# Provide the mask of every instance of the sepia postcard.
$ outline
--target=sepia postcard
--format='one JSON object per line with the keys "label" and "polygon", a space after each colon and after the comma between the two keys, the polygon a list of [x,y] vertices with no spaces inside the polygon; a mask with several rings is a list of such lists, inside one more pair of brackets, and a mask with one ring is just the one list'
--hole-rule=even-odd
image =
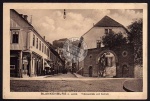
{"label": "sepia postcard", "polygon": [[3,3],[3,99],[129,99],[127,100],[136,99],[147,99],[147,49],[147,3]]}

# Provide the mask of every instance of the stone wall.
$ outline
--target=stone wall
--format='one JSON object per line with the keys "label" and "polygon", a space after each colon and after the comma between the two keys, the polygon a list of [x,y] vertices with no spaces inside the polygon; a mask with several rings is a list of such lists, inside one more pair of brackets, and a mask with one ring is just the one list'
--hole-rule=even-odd
{"label": "stone wall", "polygon": [[[110,71],[113,69],[106,69],[108,70],[107,73],[108,76],[112,74],[108,74],[111,73],[116,77],[130,77],[134,77],[134,65],[133,46],[131,45],[123,45],[119,47],[114,47],[111,49],[104,47],[100,48],[88,49],[88,53],[84,60],[84,64],[82,64],[84,68],[83,71],[83,76],[85,76],[89,77],[89,67],[92,66],[92,75],[93,77],[97,77],[98,75],[98,71],[99,67],[98,62],[98,57],[105,52],[109,51],[114,53],[112,54],[114,54],[116,58],[116,62],[117,66],[112,70],[116,70],[116,76],[114,74],[115,72]],[[123,69],[123,65],[124,66],[126,65],[127,67]],[[124,70],[127,69],[126,71]]]}
{"label": "stone wall", "polygon": [[141,65],[136,65],[134,68],[134,77],[137,78],[142,78],[143,76],[143,67],[139,66]]}

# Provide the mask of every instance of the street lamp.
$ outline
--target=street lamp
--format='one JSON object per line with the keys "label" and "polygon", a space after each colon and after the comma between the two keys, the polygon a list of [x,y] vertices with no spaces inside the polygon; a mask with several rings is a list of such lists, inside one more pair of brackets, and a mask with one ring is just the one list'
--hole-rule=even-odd
{"label": "street lamp", "polygon": [[66,10],[64,8],[64,16],[63,16],[65,20],[66,16]]}

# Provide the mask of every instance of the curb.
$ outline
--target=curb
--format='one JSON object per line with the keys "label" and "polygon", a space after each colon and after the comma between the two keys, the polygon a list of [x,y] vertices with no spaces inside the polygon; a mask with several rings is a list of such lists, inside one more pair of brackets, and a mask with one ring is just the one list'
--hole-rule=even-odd
{"label": "curb", "polygon": [[76,73],[72,73],[76,76],[74,77],[81,78],[82,78],[82,76]]}

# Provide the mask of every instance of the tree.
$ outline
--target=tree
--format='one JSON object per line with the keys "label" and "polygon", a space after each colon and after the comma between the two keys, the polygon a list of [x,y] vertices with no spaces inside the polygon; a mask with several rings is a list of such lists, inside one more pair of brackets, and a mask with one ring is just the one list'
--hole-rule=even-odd
{"label": "tree", "polygon": [[143,56],[142,52],[143,53],[142,49],[143,31],[142,30],[143,26],[142,28],[143,24],[143,20],[141,19],[139,19],[135,21],[131,23],[132,24],[128,26],[129,31],[128,38],[131,44],[132,43],[134,46],[134,58],[135,64],[137,64],[142,65],[143,63],[143,58],[142,54]]}
{"label": "tree", "polygon": [[111,48],[115,46],[119,46],[127,43],[127,38],[122,35],[124,34],[120,33],[114,33],[112,30],[112,32],[105,34],[102,38],[102,42],[104,46],[105,44],[105,47],[107,47]]}

